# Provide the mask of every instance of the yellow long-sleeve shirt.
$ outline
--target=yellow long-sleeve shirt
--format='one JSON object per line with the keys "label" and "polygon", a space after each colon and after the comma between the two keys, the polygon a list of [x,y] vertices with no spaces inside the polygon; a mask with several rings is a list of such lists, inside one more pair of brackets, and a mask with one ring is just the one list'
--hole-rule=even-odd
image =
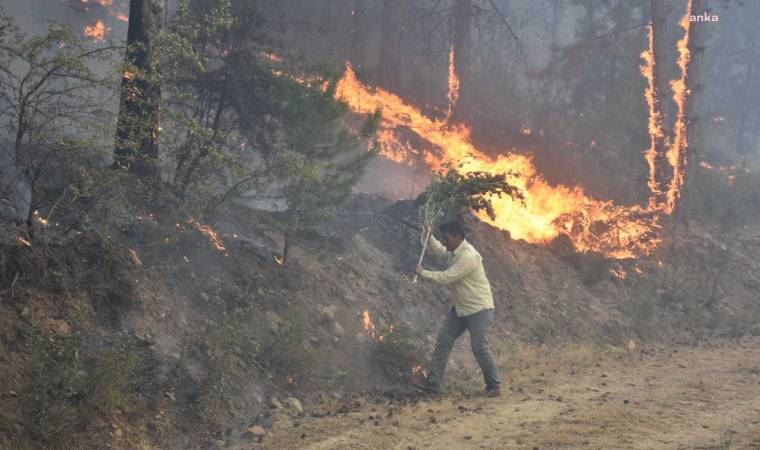
{"label": "yellow long-sleeve shirt", "polygon": [[494,308],[493,298],[491,288],[482,263],[482,257],[468,241],[464,240],[453,252],[449,252],[435,237],[431,235],[428,247],[434,256],[447,259],[449,267],[443,271],[422,270],[421,276],[427,278],[444,285],[451,285],[454,291],[454,301],[456,312],[459,317],[471,315],[483,310]]}

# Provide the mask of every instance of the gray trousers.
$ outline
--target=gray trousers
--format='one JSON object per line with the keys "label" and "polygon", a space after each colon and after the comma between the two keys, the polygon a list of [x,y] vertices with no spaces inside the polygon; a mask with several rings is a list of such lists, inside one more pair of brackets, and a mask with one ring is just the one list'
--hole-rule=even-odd
{"label": "gray trousers", "polygon": [[458,317],[454,306],[449,311],[437,338],[436,345],[432,358],[430,375],[429,380],[433,383],[442,386],[444,379],[445,371],[449,356],[455,342],[466,329],[470,331],[471,347],[474,355],[482,371],[487,389],[494,389],[499,388],[501,383],[496,363],[489,346],[487,335],[494,317],[494,309],[487,309],[468,316]]}

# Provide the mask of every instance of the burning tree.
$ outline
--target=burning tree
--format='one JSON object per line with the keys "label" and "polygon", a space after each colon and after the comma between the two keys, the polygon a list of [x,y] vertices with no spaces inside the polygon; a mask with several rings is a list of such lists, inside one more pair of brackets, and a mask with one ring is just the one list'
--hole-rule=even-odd
{"label": "burning tree", "polygon": [[512,172],[497,174],[475,171],[476,172],[461,173],[447,164],[443,169],[435,173],[431,182],[426,190],[422,195],[424,202],[420,210],[420,218],[423,225],[423,247],[418,263],[422,263],[435,222],[448,215],[458,216],[469,210],[485,212],[492,220],[496,217],[492,202],[493,196],[500,197],[506,195],[515,200],[524,201],[524,196],[521,190],[507,181],[508,178],[518,176]]}

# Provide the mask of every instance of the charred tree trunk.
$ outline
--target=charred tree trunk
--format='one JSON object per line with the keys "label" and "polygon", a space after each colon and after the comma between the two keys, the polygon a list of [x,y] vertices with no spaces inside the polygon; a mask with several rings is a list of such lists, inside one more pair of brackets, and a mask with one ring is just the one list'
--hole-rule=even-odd
{"label": "charred tree trunk", "polygon": [[285,232],[284,237],[283,250],[281,264],[283,266],[287,266],[288,262],[289,252],[291,245],[291,236],[289,232]]}
{"label": "charred tree trunk", "polygon": [[667,195],[670,181],[673,176],[673,169],[667,158],[669,130],[668,132],[664,95],[668,81],[666,59],[667,52],[665,50],[666,44],[667,14],[663,0],[651,0],[652,77],[653,93],[652,91],[654,120],[663,134],[658,136],[652,129],[652,146],[654,150],[654,171],[653,202],[657,205],[664,205],[667,201]]}
{"label": "charred tree trunk", "polygon": [[161,90],[157,79],[156,42],[163,23],[162,5],[161,0],[130,0],[130,7],[126,55],[121,87],[121,95],[114,160],[114,165],[137,175],[147,177],[159,177],[158,155],[159,113]]}
{"label": "charred tree trunk", "polygon": [[452,99],[450,122],[461,121],[469,115],[469,109],[472,104],[471,98],[472,56],[472,40],[471,33],[473,14],[473,7],[472,0],[456,0],[454,8],[454,25],[453,58],[454,71],[458,80],[458,93]]}
{"label": "charred tree trunk", "polygon": [[756,54],[757,36],[750,36],[750,46],[746,60],[747,66],[743,82],[741,100],[740,98],[739,123],[736,138],[736,150],[739,155],[746,158],[747,153],[747,149],[744,136],[746,131],[747,113],[747,99],[749,95],[749,86],[754,79],[754,69]]}
{"label": "charred tree trunk", "polygon": [[552,2],[552,7],[551,30],[551,50],[554,51],[557,49],[558,43],[558,27],[560,23],[561,12],[560,10],[561,6],[562,6],[560,2]]}
{"label": "charred tree trunk", "polygon": [[366,21],[365,0],[354,0],[353,8],[352,12],[351,45],[349,58],[354,68],[359,72],[363,69],[365,58],[365,25]]}
{"label": "charred tree trunk", "polygon": [[[698,115],[699,100],[701,95],[702,66],[705,48],[705,25],[697,22],[691,24],[691,34],[688,47],[691,57],[685,82],[687,88],[690,93],[687,99],[686,109],[687,125],[687,140],[688,144],[682,155],[681,167],[684,171],[684,180],[680,197],[674,207],[674,216],[678,222],[686,226],[689,225],[688,209],[694,174],[697,164],[697,156],[699,152],[701,125]],[[707,0],[690,0],[691,9],[687,14],[697,13],[708,11]]]}
{"label": "charred tree trunk", "polygon": [[379,81],[386,89],[396,92],[401,88],[400,55],[401,9],[403,4],[403,0],[383,0],[381,49],[379,71]]}

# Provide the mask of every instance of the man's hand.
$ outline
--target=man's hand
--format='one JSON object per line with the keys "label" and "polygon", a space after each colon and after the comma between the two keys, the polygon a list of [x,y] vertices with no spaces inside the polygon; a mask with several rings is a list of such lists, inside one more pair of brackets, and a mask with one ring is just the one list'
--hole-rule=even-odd
{"label": "man's hand", "polygon": [[421,276],[424,269],[421,265],[417,265],[415,271],[416,274],[420,276]]}

